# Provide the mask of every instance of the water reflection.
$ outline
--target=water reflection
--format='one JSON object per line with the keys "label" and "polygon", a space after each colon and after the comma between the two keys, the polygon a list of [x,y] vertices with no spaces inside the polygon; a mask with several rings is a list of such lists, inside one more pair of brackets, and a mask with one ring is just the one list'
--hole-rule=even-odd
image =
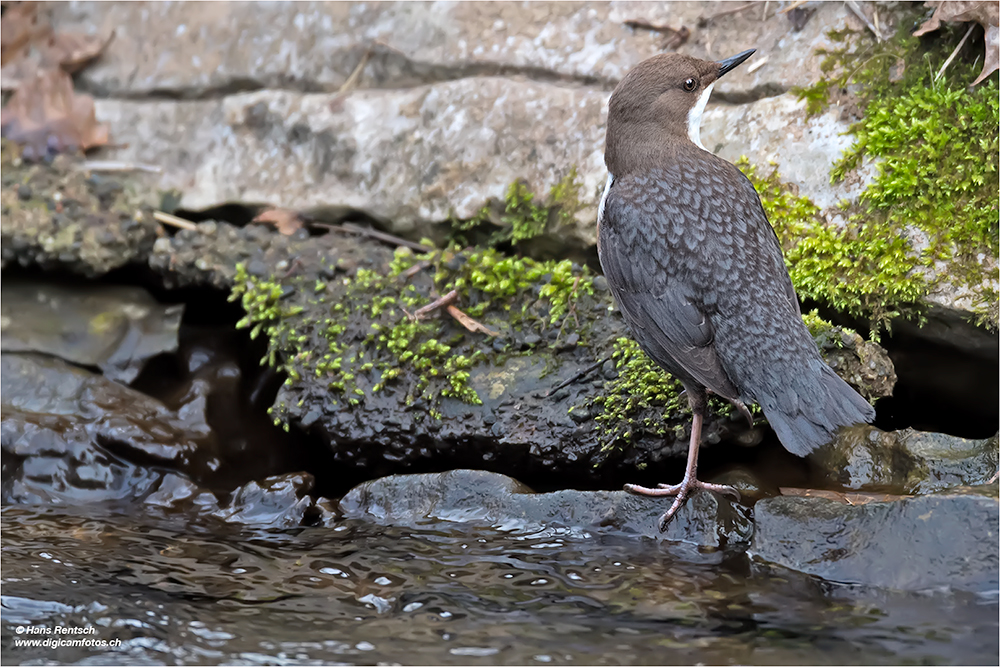
{"label": "water reflection", "polygon": [[[824,664],[916,662],[966,664],[996,662],[998,600],[941,592],[919,595],[852,589],[750,564],[741,553],[699,553],[696,549],[623,537],[548,530],[527,534],[437,522],[407,530],[349,521],[332,528],[250,532],[210,520],[151,515],[101,518],[76,516],[64,509],[3,508],[3,662],[307,664],[652,664],[729,663]],[[14,648],[18,626],[95,626],[103,640],[121,639],[121,647],[104,651],[77,647]]]}

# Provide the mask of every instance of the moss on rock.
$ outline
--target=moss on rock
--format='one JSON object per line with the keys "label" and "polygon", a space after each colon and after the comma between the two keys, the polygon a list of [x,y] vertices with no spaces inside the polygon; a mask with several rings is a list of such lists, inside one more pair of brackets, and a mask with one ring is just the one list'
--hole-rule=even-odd
{"label": "moss on rock", "polygon": [[824,109],[831,96],[854,96],[864,115],[851,127],[855,141],[833,168],[833,181],[844,180],[870,160],[877,162],[877,174],[855,204],[844,211],[849,223],[844,230],[824,231],[811,222],[816,212],[800,211],[787,233],[803,232],[806,236],[790,250],[789,261],[797,288],[838,308],[871,318],[878,326],[897,314],[912,315],[920,311],[913,306],[946,281],[975,295],[972,309],[979,324],[997,328],[997,266],[1000,196],[997,186],[1000,115],[996,74],[974,89],[965,87],[975,76],[977,63],[961,54],[938,79],[937,74],[963,34],[952,27],[922,41],[909,35],[909,22],[903,19],[894,38],[877,43],[869,34],[845,30],[828,33],[838,47],[822,51],[824,76],[815,86],[797,91],[813,114]]}
{"label": "moss on rock", "polygon": [[552,186],[544,200],[537,196],[526,182],[519,180],[512,182],[509,186],[503,202],[494,202],[483,207],[478,214],[469,220],[452,222],[451,241],[464,245],[474,242],[481,246],[492,247],[504,244],[518,245],[542,235],[570,221],[580,208],[579,194],[581,186],[577,169],[574,165],[565,176]]}
{"label": "moss on rock", "polygon": [[[426,320],[414,317],[417,310],[453,290],[458,293],[457,304],[465,314],[496,330],[543,331],[555,328],[560,334],[578,296],[593,295],[592,279],[587,270],[566,261],[539,262],[531,259],[505,256],[494,249],[463,250],[455,248],[418,254],[400,247],[385,273],[361,267],[338,281],[335,298],[323,310],[329,315],[319,322],[308,319],[300,306],[281,306],[283,297],[305,289],[304,279],[255,278],[239,265],[230,300],[240,300],[247,315],[237,325],[251,329],[252,338],[264,333],[268,339],[268,355],[261,361],[286,372],[289,387],[308,374],[327,383],[327,387],[349,405],[358,405],[373,394],[400,384],[407,404],[424,401],[431,417],[441,417],[437,406],[441,397],[452,397],[474,406],[483,402],[469,383],[469,369],[496,351],[481,334],[471,335],[461,326],[443,326],[436,313]],[[311,302],[327,303],[329,283],[313,281]],[[501,345],[501,354],[529,353],[512,347],[508,336]]]}

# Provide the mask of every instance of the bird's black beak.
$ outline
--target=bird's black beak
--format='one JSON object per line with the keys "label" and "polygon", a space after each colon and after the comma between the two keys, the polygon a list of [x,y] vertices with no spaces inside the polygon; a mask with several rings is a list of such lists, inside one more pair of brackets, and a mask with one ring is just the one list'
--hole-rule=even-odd
{"label": "bird's black beak", "polygon": [[718,62],[716,63],[719,67],[717,78],[721,78],[725,74],[734,69],[748,59],[752,55],[755,53],[755,49],[750,49],[736,55]]}

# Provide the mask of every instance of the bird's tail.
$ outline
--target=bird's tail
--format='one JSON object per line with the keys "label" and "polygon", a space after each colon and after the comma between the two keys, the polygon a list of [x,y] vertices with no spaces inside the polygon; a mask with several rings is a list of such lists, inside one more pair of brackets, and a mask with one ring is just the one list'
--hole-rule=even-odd
{"label": "bird's tail", "polygon": [[804,456],[832,440],[835,432],[840,427],[871,422],[875,416],[875,409],[828,366],[821,362],[822,370],[817,382],[811,386],[807,396],[795,395],[780,397],[776,406],[770,409],[762,404],[766,416],[784,447],[795,455]]}

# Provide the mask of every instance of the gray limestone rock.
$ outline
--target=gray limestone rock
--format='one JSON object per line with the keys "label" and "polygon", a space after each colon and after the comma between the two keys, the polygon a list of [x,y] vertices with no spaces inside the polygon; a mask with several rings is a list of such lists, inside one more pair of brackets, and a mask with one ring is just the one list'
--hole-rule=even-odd
{"label": "gray limestone rock", "polygon": [[[543,241],[547,249],[560,242],[576,254],[594,248],[596,208],[605,177],[602,153],[607,99],[617,82],[637,63],[665,49],[716,60],[752,46],[758,53],[719,83],[704,122],[704,144],[730,161],[744,154],[760,167],[774,160],[782,176],[818,205],[829,225],[846,224],[837,202],[855,200],[878,168],[869,162],[842,184],[829,183],[831,164],[852,141],[842,109],[835,108],[808,120],[791,90],[812,84],[821,76],[819,48],[833,46],[826,33],[832,28],[866,29],[844,3],[819,3],[797,17],[774,4],[729,6],[711,2],[621,2],[597,4],[568,2],[496,3],[63,3],[47,7],[56,28],[115,36],[100,59],[77,75],[79,85],[97,96],[97,118],[111,125],[114,143],[101,157],[160,166],[160,175],[146,177],[159,188],[180,190],[182,208],[201,209],[232,201],[323,211],[336,219],[361,213],[410,238],[440,237],[440,227],[453,218],[470,219],[491,203],[502,201],[509,184],[521,178],[539,198],[574,171],[580,188],[571,217]],[[995,258],[983,257],[984,283],[970,289],[939,279],[927,300],[952,320],[963,316],[996,285]],[[956,332],[935,327],[927,335],[964,340],[971,326]],[[895,9],[884,8],[880,23],[891,31]],[[944,264],[929,270],[936,276],[949,272]],[[919,247],[921,234],[911,229],[913,247]]]}

